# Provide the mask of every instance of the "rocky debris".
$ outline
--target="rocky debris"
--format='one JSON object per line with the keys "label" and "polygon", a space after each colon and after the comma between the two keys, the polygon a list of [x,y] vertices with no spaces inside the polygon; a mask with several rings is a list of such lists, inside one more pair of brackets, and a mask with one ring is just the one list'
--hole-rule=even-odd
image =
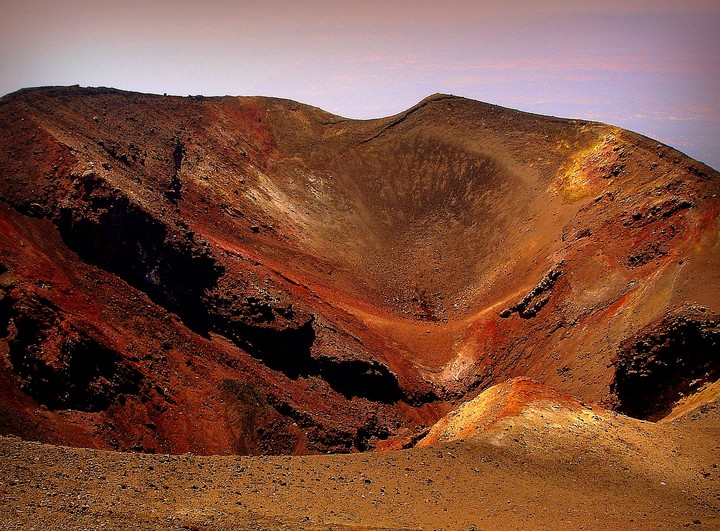
{"label": "rocky debris", "polygon": [[319,377],[326,381],[330,387],[347,399],[362,398],[370,401],[391,404],[403,399],[409,401],[400,388],[397,376],[383,363],[373,359],[359,347],[344,355],[327,355],[315,346],[319,331],[327,336],[328,328],[317,324],[318,316],[308,313],[285,302],[287,295],[256,297],[258,296],[240,297],[236,284],[221,283],[221,287],[213,292],[209,302],[210,324],[212,330],[227,337],[251,355],[263,361],[265,365],[284,374],[291,379]]}
{"label": "rocky debris", "polygon": [[531,290],[521,301],[505,309],[499,314],[501,318],[508,318],[514,313],[518,313],[519,316],[525,319],[535,317],[540,310],[550,301],[550,291],[563,273],[559,268],[561,264],[557,266],[549,270],[536,287]]}
{"label": "rocky debris", "polygon": [[576,230],[571,234],[566,228],[563,232],[562,239],[563,241],[576,242],[585,238],[591,237],[593,233],[588,227],[584,227]]}
{"label": "rocky debris", "polygon": [[131,143],[125,148],[118,142],[100,140],[96,143],[111,157],[128,167],[135,163],[143,165],[145,164],[145,152],[133,143]]}
{"label": "rocky debris", "polygon": [[695,204],[692,200],[686,197],[679,197],[673,196],[662,200],[658,202],[654,202],[639,209],[636,209],[626,215],[623,224],[629,227],[642,227],[662,219],[668,219],[678,212],[693,208]]}
{"label": "rocky debris", "polygon": [[291,379],[306,378],[317,376],[326,381],[330,387],[348,399],[359,397],[375,402],[392,404],[404,398],[397,377],[386,365],[371,359],[324,356],[312,353],[316,337],[314,319],[310,318],[307,322],[281,328],[265,326],[247,325],[238,320],[216,324],[216,329],[225,334],[250,354],[260,359],[270,368],[280,371]]}
{"label": "rocky debris", "polygon": [[402,428],[395,434],[383,440],[377,442],[374,446],[374,450],[379,451],[396,451],[411,448],[417,445],[420,440],[427,435],[430,428],[424,427],[414,432],[408,428]]}
{"label": "rocky debris", "polygon": [[680,398],[696,391],[706,383],[716,381],[720,376],[720,316],[703,307],[683,306],[670,311],[662,318],[621,342],[614,363],[615,375],[610,388],[612,396],[609,402],[617,411],[640,419],[657,420],[666,415]]}
{"label": "rocky debris", "polygon": [[181,168],[186,151],[184,143],[178,139],[176,139],[172,155],[173,163],[173,172],[171,176],[170,183],[165,195],[171,203],[175,203],[181,198],[182,183],[179,177],[179,173]]}
{"label": "rocky debris", "polygon": [[39,402],[51,409],[73,409],[83,411],[101,411],[106,409],[122,395],[138,394],[143,380],[142,375],[125,360],[92,325],[67,316],[51,303],[21,289],[4,293],[0,302],[0,337],[5,339],[9,346],[9,358],[21,382],[21,388]]}
{"label": "rocky debris", "polygon": [[428,290],[419,290],[417,287],[407,295],[409,308],[413,308],[411,312],[416,319],[432,322],[438,322],[442,321],[445,310],[443,306],[443,296],[439,293],[428,292]]}
{"label": "rocky debris", "polygon": [[186,319],[190,325],[203,328],[207,321],[206,310],[200,300],[207,290],[215,286],[222,270],[211,255],[208,246],[198,241],[194,234],[181,226],[173,227],[156,218],[152,214],[118,190],[111,190],[93,178],[92,191],[85,200],[64,203],[60,206],[55,222],[66,244],[86,260],[116,274],[132,285],[147,293],[151,298]]}
{"label": "rocky debris", "polygon": [[216,326],[218,330],[234,327],[228,323],[238,323],[249,326],[285,328],[299,325],[311,319],[310,315],[299,308],[294,308],[288,294],[279,291],[272,293],[262,291],[254,293],[248,288],[247,283],[237,279],[222,277],[219,281],[217,286],[206,298],[208,304],[217,320]]}
{"label": "rocky debris", "polygon": [[669,253],[669,249],[667,244],[656,241],[647,242],[643,245],[635,249],[627,258],[626,263],[627,267],[632,268],[641,267],[654,260],[667,256]]}
{"label": "rocky debris", "polygon": [[278,411],[273,405],[270,398],[258,385],[248,381],[241,381],[230,379],[224,379],[221,383],[220,388],[226,398],[228,405],[226,412],[227,422],[231,427],[235,441],[235,453],[242,455],[286,455],[295,453],[300,441],[303,437],[303,433],[291,419]]}

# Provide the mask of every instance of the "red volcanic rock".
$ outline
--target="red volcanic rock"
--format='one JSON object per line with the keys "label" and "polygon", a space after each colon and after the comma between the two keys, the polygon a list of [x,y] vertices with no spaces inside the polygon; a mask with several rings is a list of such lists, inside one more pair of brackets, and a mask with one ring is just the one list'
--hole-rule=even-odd
{"label": "red volcanic rock", "polygon": [[[607,125],[533,115],[451,96],[435,95],[396,117],[355,122],[291,101],[266,98],[179,98],[128,93],[111,89],[45,88],[20,91],[0,99],[0,433],[71,445],[172,453],[304,453],[350,451],[409,444],[451,409],[496,382],[523,375],[589,401],[612,400],[623,411],[631,345],[672,308],[704,307],[709,314],[720,311],[717,236],[719,173],[651,139]],[[717,379],[716,339],[706,340],[710,355],[685,354],[673,347],[672,356],[682,356],[683,376],[667,384],[684,393],[701,372]],[[656,392],[652,414],[667,410],[680,395]]]}
{"label": "red volcanic rock", "polygon": [[662,318],[622,341],[618,350],[618,357],[615,362],[616,370],[611,386],[612,396],[608,402],[618,410],[630,416],[643,419],[658,420],[668,415],[683,396],[692,395],[708,383],[717,382],[719,378],[718,356],[720,352],[720,316],[701,307],[683,306],[671,310]]}

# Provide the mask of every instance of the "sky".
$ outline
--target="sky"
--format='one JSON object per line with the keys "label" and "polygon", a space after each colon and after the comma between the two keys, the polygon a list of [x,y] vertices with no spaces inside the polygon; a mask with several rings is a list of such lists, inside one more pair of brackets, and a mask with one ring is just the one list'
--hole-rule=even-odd
{"label": "sky", "polygon": [[0,0],[0,95],[30,86],[58,85],[109,86],[127,90],[180,95],[260,95],[290,98],[351,118],[372,118],[396,114],[433,93],[448,93],[540,114],[596,120],[624,127],[662,141],[720,170],[720,4],[717,0],[595,1],[370,0],[358,1],[326,0],[204,1],[192,0]]}

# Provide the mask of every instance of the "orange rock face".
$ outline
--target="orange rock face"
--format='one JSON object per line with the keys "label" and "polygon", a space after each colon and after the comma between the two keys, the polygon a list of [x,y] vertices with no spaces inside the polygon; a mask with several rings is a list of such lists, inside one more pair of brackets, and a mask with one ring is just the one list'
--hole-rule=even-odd
{"label": "orange rock face", "polygon": [[[532,115],[450,96],[435,95],[396,117],[356,122],[290,101],[265,98],[178,98],[127,93],[110,89],[49,88],[21,91],[0,100],[0,432],[52,443],[150,452],[214,454],[274,454],[349,451],[410,445],[451,409],[497,382],[522,375],[589,401],[601,401],[645,418],[661,418],[682,395],[718,378],[717,319],[720,274],[718,172],[654,141],[608,125]],[[638,410],[629,389],[639,381],[650,389],[671,386]],[[664,381],[667,363],[682,367],[677,378]],[[683,344],[700,354],[684,355]]]}
{"label": "orange rock face", "polygon": [[460,407],[438,421],[430,430],[428,434],[417,443],[418,447],[429,446],[444,442],[454,441],[476,437],[481,434],[486,436],[500,429],[503,420],[526,416],[539,416],[557,422],[561,416],[557,412],[562,410],[576,415],[591,412],[585,405],[575,398],[542,385],[528,378],[518,377],[489,388],[473,399],[463,403]]}

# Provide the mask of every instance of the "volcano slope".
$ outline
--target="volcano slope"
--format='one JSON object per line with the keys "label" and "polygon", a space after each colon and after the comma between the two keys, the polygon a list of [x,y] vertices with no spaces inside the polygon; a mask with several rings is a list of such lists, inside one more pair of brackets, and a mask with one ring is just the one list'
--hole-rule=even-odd
{"label": "volcano slope", "polygon": [[[451,96],[435,94],[397,117],[355,122],[291,101],[266,98],[180,98],[71,87],[24,90],[0,99],[0,431],[2,526],[26,528],[43,520],[59,527],[176,528],[499,528],[669,528],[718,525],[717,423],[720,258],[718,172],[650,139],[608,125],[533,115]],[[287,455],[404,449],[400,452],[297,457]],[[272,459],[229,455],[286,454]]]}
{"label": "volcano slope", "polygon": [[660,420],[683,397],[718,379],[718,278],[720,274],[718,172],[650,139],[604,124],[537,116],[447,95],[434,95],[402,114],[381,120],[352,121],[295,102],[266,98],[181,98],[72,87],[23,90],[0,99],[0,172],[0,432],[42,442],[106,449],[205,454],[295,454],[351,451],[411,444],[458,403],[507,378],[526,375],[556,389],[643,419]]}

